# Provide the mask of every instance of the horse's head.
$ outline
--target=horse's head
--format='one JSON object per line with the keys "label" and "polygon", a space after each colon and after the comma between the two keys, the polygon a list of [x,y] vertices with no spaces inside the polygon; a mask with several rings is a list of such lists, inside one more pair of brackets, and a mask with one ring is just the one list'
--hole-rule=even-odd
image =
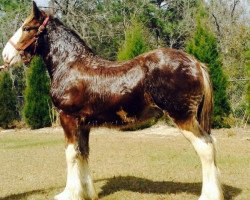
{"label": "horse's head", "polygon": [[38,39],[44,30],[49,18],[46,16],[45,12],[41,11],[40,11],[35,2],[33,2],[33,7],[30,15],[27,17],[22,25],[9,40],[5,46],[2,53],[5,68],[6,67],[11,66],[19,63],[23,61],[24,63],[28,63],[34,55],[36,52],[36,48]]}

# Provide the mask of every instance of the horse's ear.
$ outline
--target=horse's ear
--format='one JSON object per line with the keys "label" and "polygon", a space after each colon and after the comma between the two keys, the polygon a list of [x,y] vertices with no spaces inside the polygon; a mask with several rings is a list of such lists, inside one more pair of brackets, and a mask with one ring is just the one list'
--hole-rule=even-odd
{"label": "horse's ear", "polygon": [[41,14],[41,13],[34,0],[33,2],[32,15],[33,15],[35,19],[39,19]]}

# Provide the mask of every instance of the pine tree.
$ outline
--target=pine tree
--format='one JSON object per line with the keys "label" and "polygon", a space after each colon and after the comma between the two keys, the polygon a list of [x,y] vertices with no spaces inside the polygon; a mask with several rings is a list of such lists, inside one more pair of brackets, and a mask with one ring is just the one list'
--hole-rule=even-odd
{"label": "pine tree", "polygon": [[17,109],[17,98],[15,92],[14,93],[12,81],[9,73],[7,72],[2,72],[0,76],[0,112],[0,126],[4,128],[8,128],[8,127],[14,120],[18,118]]}
{"label": "pine tree", "polygon": [[194,37],[188,42],[186,47],[187,51],[195,56],[195,57],[208,66],[213,87],[214,95],[214,104],[213,123],[213,127],[217,128],[224,127],[228,126],[224,120],[230,113],[231,109],[228,97],[226,91],[228,84],[227,77],[223,71],[218,50],[217,41],[214,35],[209,30],[205,25],[202,25],[200,20],[198,20],[197,27]]}
{"label": "pine tree", "polygon": [[17,101],[18,115],[18,119],[21,120],[22,120],[22,112],[24,104],[24,98],[23,100],[25,85],[26,87],[25,78],[25,73],[24,68],[21,64],[21,66],[16,66],[12,68],[11,73],[13,81],[13,85],[15,92],[16,93],[18,102]]}
{"label": "pine tree", "polygon": [[25,90],[25,96],[24,115],[26,123],[33,129],[41,128],[43,127],[50,126],[51,124],[50,116],[51,110],[51,100],[49,95],[50,81],[46,72],[46,68],[44,63],[41,57],[35,56],[32,60],[30,64],[29,68],[27,72],[27,86]]}
{"label": "pine tree", "polygon": [[146,40],[145,35],[147,34],[145,29],[144,29],[143,25],[134,19],[132,19],[132,22],[130,26],[126,29],[125,34],[125,40],[118,52],[117,58],[119,61],[132,59],[133,58],[149,50],[150,49],[149,45]]}

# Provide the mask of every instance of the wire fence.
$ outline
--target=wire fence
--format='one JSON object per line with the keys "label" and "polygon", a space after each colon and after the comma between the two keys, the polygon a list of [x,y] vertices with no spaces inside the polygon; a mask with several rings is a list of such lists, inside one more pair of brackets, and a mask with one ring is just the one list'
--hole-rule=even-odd
{"label": "wire fence", "polygon": [[233,127],[241,127],[245,128],[250,120],[248,115],[247,114],[247,108],[249,101],[248,103],[246,99],[247,91],[247,86],[250,80],[249,78],[247,79],[233,79],[229,80],[228,94],[230,103],[231,103],[232,112],[232,116],[230,121],[230,125]]}

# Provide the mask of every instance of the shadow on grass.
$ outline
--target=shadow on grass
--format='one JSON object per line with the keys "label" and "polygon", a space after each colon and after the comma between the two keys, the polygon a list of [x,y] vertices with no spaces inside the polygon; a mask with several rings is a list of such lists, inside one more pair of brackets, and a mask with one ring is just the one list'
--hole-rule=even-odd
{"label": "shadow on grass", "polygon": [[[201,191],[201,183],[188,183],[168,181],[163,181],[161,182],[149,180],[147,179],[130,176],[118,176],[120,177],[115,177],[106,179],[98,180],[95,182],[103,181],[107,181],[107,183],[101,188],[102,190],[99,194],[99,198],[106,196],[107,196],[116,192],[124,190],[129,191],[143,193],[167,194],[176,193],[180,193],[184,192],[193,194],[199,196]],[[235,197],[240,194],[242,190],[238,188],[227,185],[223,185],[224,192],[225,198],[227,200],[231,200]]]}
{"label": "shadow on grass", "polygon": [[26,199],[31,196],[33,195],[37,195],[40,194],[40,195],[44,194],[44,196],[49,192],[52,190],[58,189],[60,188],[52,187],[54,188],[42,189],[34,190],[20,193],[16,194],[14,194],[4,197],[0,197],[0,200],[17,200]]}
{"label": "shadow on grass", "polygon": [[[193,194],[199,197],[201,189],[201,183],[188,183],[168,181],[164,181],[160,182],[132,176],[121,176],[117,177],[110,178],[97,180],[94,182],[107,181],[101,189],[103,190],[99,194],[100,198],[107,196],[116,192],[125,190],[128,191],[143,193],[167,194],[181,193],[183,192]],[[26,199],[31,196],[40,194],[46,196],[50,191],[58,189],[62,187],[53,187],[55,188],[42,189],[30,191],[25,192],[17,194],[13,194],[5,197],[0,197],[0,200],[15,200]],[[241,189],[227,185],[223,185],[225,198],[227,200],[231,200],[241,193]]]}

